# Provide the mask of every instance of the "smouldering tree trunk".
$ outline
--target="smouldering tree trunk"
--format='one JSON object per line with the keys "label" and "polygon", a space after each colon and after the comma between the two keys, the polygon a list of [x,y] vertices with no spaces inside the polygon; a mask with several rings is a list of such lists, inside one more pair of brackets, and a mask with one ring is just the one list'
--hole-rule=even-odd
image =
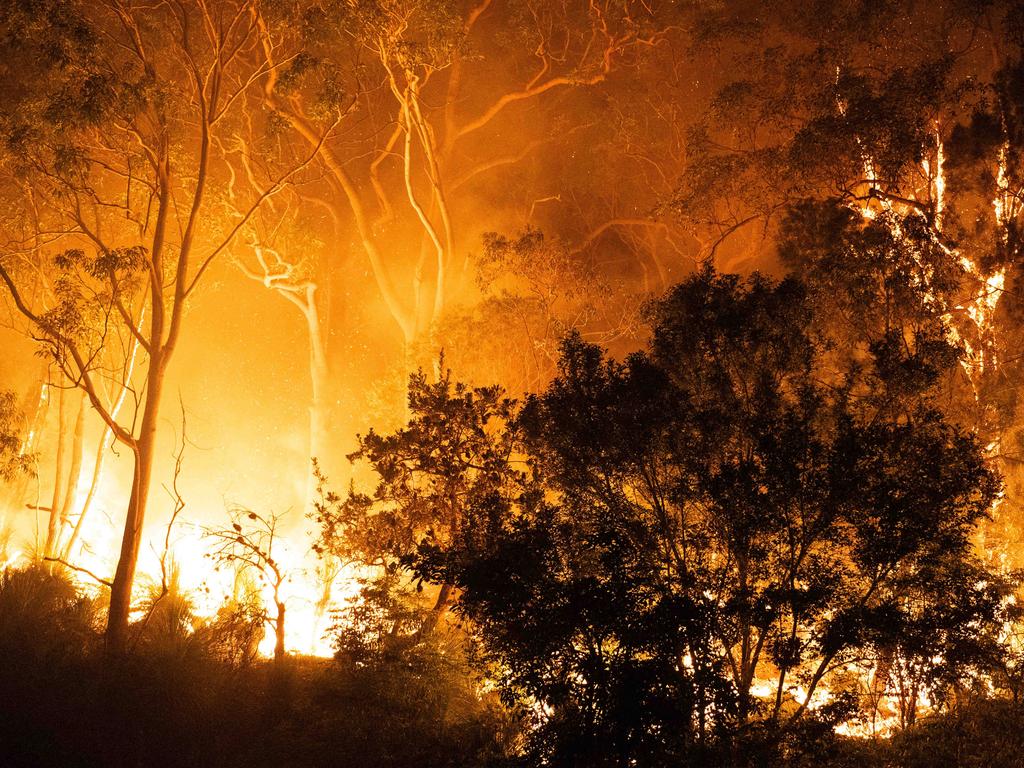
{"label": "smouldering tree trunk", "polygon": [[276,616],[273,622],[275,634],[275,639],[274,658],[275,664],[279,666],[283,664],[287,657],[286,653],[285,634],[285,619],[286,607],[285,602],[275,599]]}

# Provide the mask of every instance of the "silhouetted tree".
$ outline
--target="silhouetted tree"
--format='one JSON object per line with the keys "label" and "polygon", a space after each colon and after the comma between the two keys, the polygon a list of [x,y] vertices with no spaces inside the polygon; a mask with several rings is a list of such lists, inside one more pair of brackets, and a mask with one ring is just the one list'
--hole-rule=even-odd
{"label": "silhouetted tree", "polygon": [[[855,394],[874,383],[855,366],[839,377],[821,367],[825,350],[803,285],[792,279],[777,284],[757,275],[749,281],[707,270],[678,286],[649,310],[654,332],[649,350],[617,363],[575,337],[564,344],[560,374],[546,391],[529,399],[517,423],[532,469],[532,484],[524,494],[476,499],[472,521],[487,521],[446,549],[421,545],[415,565],[422,577],[454,584],[460,591],[459,610],[474,623],[486,654],[497,666],[509,696],[547,711],[533,744],[539,761],[550,764],[667,764],[687,756],[700,765],[711,747],[727,748],[720,759],[737,762],[748,740],[792,733],[809,716],[845,717],[839,689],[832,709],[816,708],[816,692],[872,648],[909,641],[925,622],[939,645],[967,621],[978,636],[997,633],[1004,585],[978,563],[969,538],[1000,488],[975,439],[923,405],[892,420],[864,410]],[[951,591],[975,595],[958,605],[968,613],[937,610]],[[938,664],[918,653],[915,664]]]}
{"label": "silhouetted tree", "polygon": [[[430,383],[422,371],[410,377],[408,406],[410,417],[406,426],[386,436],[373,431],[359,437],[360,449],[350,458],[367,461],[378,482],[372,494],[358,493],[353,487],[344,499],[334,493],[326,493],[316,512],[322,533],[317,548],[322,553],[374,567],[393,573],[422,544],[446,548],[471,526],[477,500],[505,493],[514,474],[511,464],[512,441],[505,427],[514,415],[514,406],[498,386],[473,389],[452,380],[442,358],[437,383]],[[451,583],[440,581],[433,609],[422,619],[413,636],[417,639],[430,633],[447,610],[453,598]]]}
{"label": "silhouetted tree", "polygon": [[230,527],[220,528],[207,528],[204,534],[211,542],[210,556],[216,563],[251,571],[258,581],[271,589],[274,606],[274,614],[264,611],[264,619],[273,627],[275,635],[274,660],[280,666],[286,659],[285,632],[286,604],[282,589],[288,578],[289,574],[286,566],[274,557],[275,542],[280,547],[278,528],[280,516],[272,514],[262,515],[246,508],[236,507],[230,511]]}

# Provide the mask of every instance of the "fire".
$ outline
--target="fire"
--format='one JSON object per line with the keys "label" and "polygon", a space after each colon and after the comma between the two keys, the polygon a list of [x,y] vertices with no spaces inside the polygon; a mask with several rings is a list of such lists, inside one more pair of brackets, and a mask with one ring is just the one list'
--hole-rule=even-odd
{"label": "fire", "polygon": [[[332,655],[333,651],[328,633],[332,610],[337,610],[348,596],[354,593],[357,584],[352,574],[342,573],[333,585],[332,598],[326,606],[318,608],[323,585],[317,579],[317,559],[303,543],[293,538],[284,538],[275,543],[274,556],[287,574],[280,594],[286,605],[286,648],[289,652],[324,657]],[[195,614],[203,619],[212,619],[218,611],[233,595],[235,575],[232,569],[215,567],[209,556],[210,543],[202,526],[192,523],[182,524],[168,555],[180,567],[183,589],[194,604]],[[159,582],[159,553],[151,547],[148,558],[140,558],[140,570]],[[274,594],[271,584],[257,578],[263,603],[273,613]],[[261,654],[271,656],[274,651],[275,636],[268,625],[259,648]]]}
{"label": "fire", "polygon": [[1002,230],[1002,237],[1006,237],[1005,225],[1017,216],[1020,212],[1021,204],[1011,192],[1007,169],[1009,146],[1005,142],[1001,147],[998,156],[996,180],[996,195],[992,202],[996,219]]}
{"label": "fire", "polygon": [[[161,558],[168,569],[173,565],[177,574],[177,588],[190,604],[197,625],[215,619],[219,610],[233,597],[236,579],[235,569],[217,565],[211,555],[211,542],[207,533],[209,520],[196,521],[183,516],[176,519],[168,535],[167,520],[155,516],[145,529],[134,593],[132,620],[142,620],[146,612],[142,599],[147,592],[160,587],[162,579]],[[329,588],[325,590],[322,565],[310,548],[308,535],[291,525],[285,534],[274,540],[274,559],[286,575],[279,594],[286,606],[285,636],[287,653],[325,657],[334,655],[329,629],[334,615],[359,589],[356,570],[343,568],[329,576]],[[121,522],[101,512],[119,509],[123,504],[123,492],[110,474],[106,474],[94,500],[95,508],[69,561],[77,570],[69,570],[68,575],[79,587],[96,595],[103,588],[93,576],[106,577],[115,571],[121,541]],[[249,573],[258,587],[263,604],[272,618],[274,612],[273,586],[256,573]],[[273,656],[275,641],[273,629],[268,620],[259,650],[266,657]],[[29,558],[20,551],[14,551],[0,562],[0,569],[26,563]],[[298,511],[282,517],[289,524],[301,517]],[[80,506],[87,489],[79,488],[76,509]]]}

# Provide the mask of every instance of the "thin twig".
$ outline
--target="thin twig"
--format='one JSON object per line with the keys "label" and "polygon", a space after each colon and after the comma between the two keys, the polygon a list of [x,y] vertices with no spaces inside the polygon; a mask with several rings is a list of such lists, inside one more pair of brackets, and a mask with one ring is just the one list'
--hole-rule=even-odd
{"label": "thin twig", "polygon": [[109,588],[112,588],[112,582],[97,575],[89,569],[79,566],[74,565],[62,558],[49,556],[44,556],[42,560],[58,563],[74,571],[86,574],[101,584]]}

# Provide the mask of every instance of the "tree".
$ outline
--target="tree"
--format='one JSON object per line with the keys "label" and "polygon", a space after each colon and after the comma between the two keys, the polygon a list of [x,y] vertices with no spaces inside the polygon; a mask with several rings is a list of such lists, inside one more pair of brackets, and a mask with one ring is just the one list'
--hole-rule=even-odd
{"label": "tree", "polygon": [[237,566],[241,571],[250,570],[260,582],[270,587],[275,611],[273,615],[264,611],[264,620],[273,627],[275,635],[274,661],[280,667],[286,660],[285,631],[286,603],[282,590],[289,577],[287,569],[274,555],[275,536],[279,545],[278,526],[281,517],[273,514],[265,516],[241,507],[230,510],[230,528],[206,528],[204,535],[211,540],[210,557],[219,565]]}
{"label": "tree", "polygon": [[726,74],[691,133],[688,158],[673,205],[683,219],[712,238],[710,256],[738,229],[760,226],[761,258],[770,258],[790,209],[812,200],[843,204],[865,217],[887,219],[889,227],[909,222],[911,237],[921,244],[929,230],[933,242],[923,261],[940,268],[937,282],[925,281],[937,304],[948,303],[953,314],[951,326],[965,343],[964,367],[975,389],[974,410],[981,424],[999,420],[990,382],[1004,354],[998,341],[999,305],[1005,298],[1018,220],[1020,183],[1015,75],[1021,53],[1021,10],[1013,3],[996,2],[980,4],[943,4],[923,13],[908,6],[868,14],[856,4],[818,8],[813,4],[774,6],[754,18],[743,5],[706,11],[697,27],[696,40],[699,51],[731,63],[756,57],[757,67],[722,67]]}
{"label": "tree", "polygon": [[[237,262],[242,273],[272,290],[299,311],[305,327],[309,358],[310,388],[308,457],[323,467],[338,469],[334,459],[340,440],[330,438],[330,424],[337,413],[330,407],[334,383],[329,358],[329,337],[331,333],[329,303],[322,295],[330,290],[331,280],[321,254],[324,244],[309,241],[316,238],[295,237],[293,233],[281,233],[281,224],[288,221],[289,214],[285,211],[277,221],[275,240],[284,241],[276,248],[263,243],[259,234],[253,233],[249,246],[254,257],[250,260],[238,257]],[[314,510],[316,499],[316,477],[306,464],[306,488],[304,507],[308,512]],[[334,228],[334,238],[340,237],[340,230]]]}
{"label": "tree", "polygon": [[[137,560],[145,520],[166,372],[181,338],[185,310],[214,260],[227,249],[253,213],[313,157],[307,156],[248,197],[237,217],[210,217],[211,204],[222,182],[214,161],[214,145],[231,127],[249,92],[268,76],[267,63],[253,53],[259,38],[253,3],[246,0],[140,8],[119,2],[80,5],[54,0],[43,3],[8,3],[1,16],[5,60],[12,61],[12,76],[5,84],[2,125],[5,196],[16,201],[16,224],[5,228],[0,261],[0,274],[13,302],[71,382],[82,389],[115,438],[131,452],[135,468],[118,564],[112,582],[107,641],[115,653],[124,647]],[[120,381],[139,393],[133,414],[116,417],[103,396],[103,380],[130,372],[128,349],[136,342],[146,357],[135,382]],[[56,306],[41,308],[26,290],[21,271],[53,268],[62,273]],[[100,362],[113,344],[126,351],[111,371]]]}
{"label": "tree", "polygon": [[478,233],[467,231],[478,205],[472,198],[484,178],[513,169],[549,140],[524,133],[524,141],[512,142],[503,126],[520,125],[523,106],[548,102],[562,91],[597,87],[662,36],[653,6],[641,3],[593,2],[577,7],[570,3],[512,2],[503,11],[512,24],[499,23],[492,0],[469,4],[412,0],[303,5],[295,15],[266,16],[264,42],[268,63],[295,50],[294,56],[268,84],[265,98],[283,123],[306,143],[316,143],[318,121],[326,108],[341,106],[351,128],[345,144],[329,141],[322,155],[330,188],[319,197],[338,214],[350,212],[360,246],[368,260],[376,286],[408,349],[428,337],[458,282],[457,249]]}
{"label": "tree", "polygon": [[934,408],[939,398],[946,396],[945,415],[979,430],[982,439],[986,438],[966,358],[971,340],[962,338],[951,327],[964,308],[955,305],[958,288],[966,273],[964,267],[952,259],[924,218],[914,211],[904,215],[889,210],[867,219],[841,203],[806,201],[793,206],[780,224],[777,248],[783,265],[805,282],[819,332],[828,339],[833,370],[840,375],[849,365],[861,366],[871,379],[870,388],[862,393],[865,406],[888,420],[927,404]]}
{"label": "tree", "polygon": [[1008,2],[973,5],[945,4],[921,13],[910,7],[892,7],[873,13],[858,4],[823,6],[813,3],[777,5],[755,11],[750,4],[710,8],[697,16],[693,35],[696,53],[722,62],[722,78],[716,81],[706,109],[690,131],[686,165],[674,203],[682,216],[696,226],[709,225],[720,237],[758,223],[765,225],[789,204],[808,197],[831,197],[880,210],[890,204],[909,206],[940,220],[948,200],[944,199],[944,146],[1002,64],[992,65],[991,53],[1008,43],[1001,31],[1012,28],[1015,9]]}
{"label": "tree", "polygon": [[[1004,584],[976,560],[970,537],[1000,488],[976,439],[925,406],[890,416],[868,406],[872,380],[854,366],[839,377],[822,365],[825,351],[804,286],[792,279],[777,284],[756,275],[748,281],[706,270],[675,288],[651,308],[652,340],[648,350],[618,363],[573,337],[565,342],[559,375],[546,391],[529,399],[516,423],[532,470],[532,491],[477,505],[472,519],[488,521],[444,550],[421,546],[416,573],[435,581],[450,581],[460,591],[458,610],[474,623],[486,654],[497,664],[508,695],[553,710],[536,746],[550,763],[602,758],[614,766],[656,753],[663,763],[712,748],[725,749],[723,760],[737,762],[748,740],[778,744],[807,718],[844,718],[840,687],[829,691],[836,705],[820,709],[820,688],[841,681],[842,670],[876,648],[901,641],[907,648],[925,622],[937,638],[967,623],[975,635],[997,636]],[[979,598],[964,600],[965,615],[938,610],[951,591]],[[624,717],[625,702],[647,701],[640,723]],[[934,666],[936,659],[915,655],[916,663]]]}
{"label": "tree", "polygon": [[482,298],[464,305],[453,306],[437,329],[437,344],[446,344],[446,359],[462,380],[481,382],[500,381],[506,392],[518,397],[545,385],[555,373],[560,340],[571,331],[578,331],[582,337],[606,347],[628,348],[640,333],[640,308],[647,294],[632,293],[624,280],[615,280],[601,274],[582,254],[571,251],[564,243],[547,238],[537,230],[528,229],[515,237],[485,233],[482,254],[476,259],[477,283]]}
{"label": "tree", "polygon": [[[410,377],[408,406],[410,415],[408,423],[391,434],[381,435],[373,431],[359,437],[359,450],[350,458],[366,461],[378,480],[372,494],[360,493],[353,486],[345,498],[326,492],[315,517],[321,529],[317,552],[383,570],[387,581],[420,546],[447,548],[474,524],[471,517],[479,501],[509,492],[517,473],[512,464],[513,444],[505,427],[514,415],[513,404],[498,387],[471,388],[453,381],[441,358],[437,383],[430,383],[422,371]],[[451,584],[441,580],[434,605],[413,633],[413,641],[430,634],[444,615],[454,598]]]}
{"label": "tree", "polygon": [[[473,313],[472,257],[462,253],[477,249],[484,219],[514,216],[528,225],[538,205],[527,178],[535,176],[547,187],[562,171],[540,180],[554,156],[561,164],[596,121],[591,115],[604,107],[599,99],[622,73],[633,73],[666,36],[672,9],[649,3],[430,2],[395,0],[387,2],[264,4],[260,10],[265,58],[272,70],[263,93],[273,115],[267,137],[257,140],[258,124],[229,146],[238,187],[250,185],[277,162],[320,135],[324,122],[340,116],[337,132],[323,144],[321,177],[310,176],[283,205],[271,201],[254,220],[252,246],[235,251],[244,272],[300,311],[310,346],[310,448],[323,470],[341,485],[348,466],[340,459],[348,449],[328,426],[366,411],[354,405],[363,396],[390,415],[399,410],[406,377],[418,364],[428,366],[439,348],[452,349],[467,329],[448,318]],[[580,251],[618,231],[662,232],[643,215],[625,216],[626,201],[581,233]],[[362,386],[371,365],[385,369],[388,392],[380,399]],[[492,304],[483,310],[485,323],[503,323]],[[379,344],[392,336],[386,325],[399,329],[400,344]],[[375,303],[361,298],[380,297],[386,311],[383,322]],[[368,344],[380,359],[365,363]],[[308,482],[307,502],[315,498],[314,483]],[[365,430],[370,420],[363,418],[353,429]]]}
{"label": "tree", "polygon": [[[1019,75],[1022,45],[1019,3],[939,4],[926,10],[912,5],[870,10],[858,4],[791,3],[757,9],[743,4],[703,10],[693,32],[698,53],[723,62],[706,109],[690,130],[686,163],[670,206],[706,245],[705,255],[734,266],[749,258],[763,264],[782,254],[786,269],[809,267],[786,260],[787,222],[814,201],[839,205],[891,228],[893,237],[912,246],[900,252],[937,271],[920,277],[935,313],[945,306],[948,332],[962,349],[961,369],[948,383],[947,412],[975,427],[1012,488],[1018,486],[1019,420],[1015,414],[1019,320],[1014,293],[1021,210]],[[1017,535],[1015,493],[1009,493],[981,538],[992,560],[1012,563],[1009,544]],[[812,285],[823,274],[813,269],[804,275]]]}

